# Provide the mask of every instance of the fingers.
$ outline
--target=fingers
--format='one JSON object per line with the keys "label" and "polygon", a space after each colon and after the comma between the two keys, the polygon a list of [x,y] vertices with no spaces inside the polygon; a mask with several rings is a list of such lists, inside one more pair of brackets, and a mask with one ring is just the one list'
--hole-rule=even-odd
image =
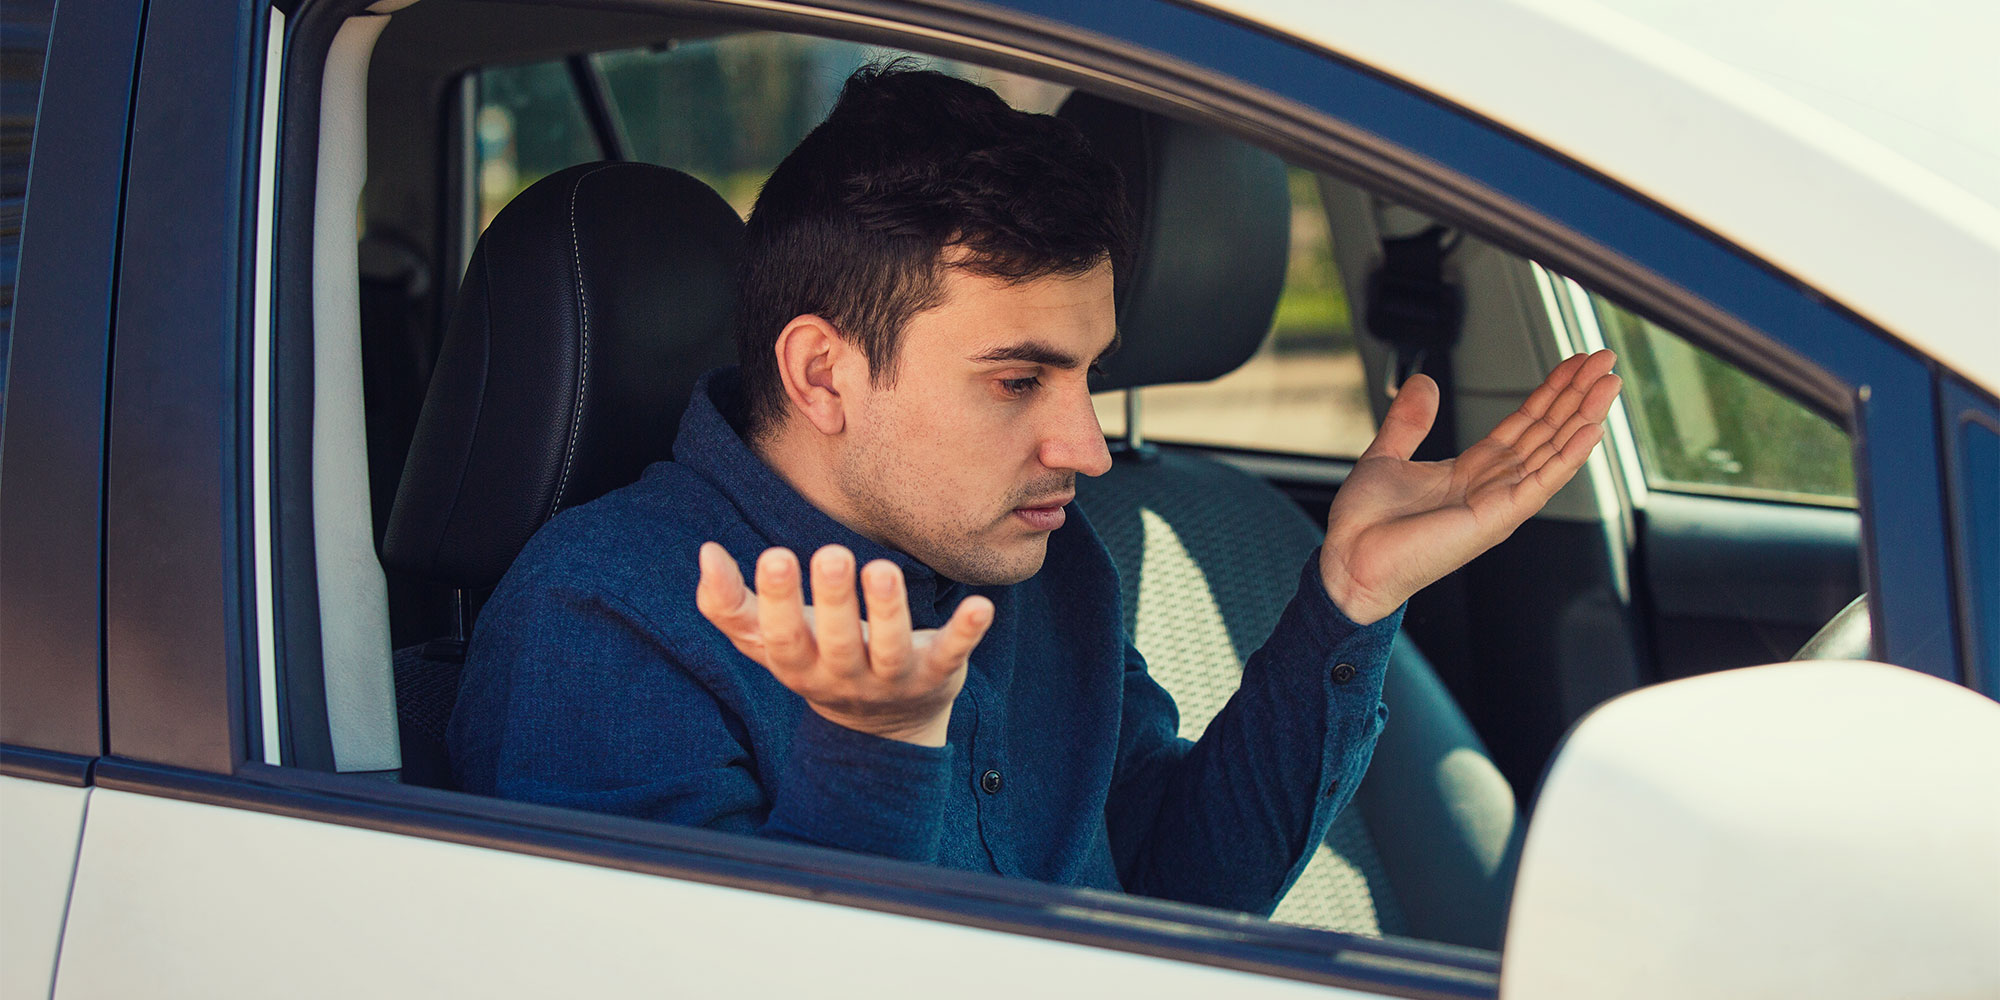
{"label": "fingers", "polygon": [[912,660],[912,630],[904,579],[900,568],[886,559],[876,559],[862,570],[861,577],[869,624],[866,641],[870,660],[878,673],[893,677],[900,677]]}
{"label": "fingers", "polygon": [[700,548],[698,558],[700,572],[696,595],[697,609],[733,642],[751,639],[758,626],[756,597],[746,586],[735,561],[722,546],[714,542],[706,542]]}
{"label": "fingers", "polygon": [[[733,560],[719,544],[705,543],[700,553],[701,580],[697,590],[697,607],[742,650],[795,690],[840,678],[857,679],[870,674],[897,683],[915,680],[923,670],[943,676],[962,669],[994,619],[994,605],[982,595],[966,598],[936,633],[913,631],[903,573],[892,561],[877,558],[862,569],[857,593],[853,552],[839,545],[824,546],[812,556],[810,568],[814,605],[804,606],[801,570],[796,556],[786,548],[768,548],[756,562],[754,591],[746,586]],[[859,614],[865,602],[867,622]]]}
{"label": "fingers", "polygon": [[1529,395],[1520,408],[1503,420],[1494,430],[1490,436],[1499,443],[1511,447],[1517,442],[1522,433],[1543,416],[1557,396],[1574,378],[1576,372],[1585,362],[1587,355],[1571,355],[1556,366],[1540,385]]}
{"label": "fingers", "polygon": [[1404,382],[1385,414],[1381,428],[1373,441],[1363,454],[1361,458],[1390,457],[1402,460],[1408,460],[1433,426],[1439,408],[1439,389],[1430,377],[1420,374],[1413,376]]}
{"label": "fingers", "polygon": [[1583,424],[1559,449],[1554,443],[1544,445],[1523,465],[1526,472],[1523,482],[1532,486],[1531,492],[1539,504],[1543,504],[1572,479],[1603,435],[1603,424],[1578,420]]}
{"label": "fingers", "polygon": [[[1578,355],[1566,360],[1529,398],[1518,411],[1496,428],[1491,437],[1519,454],[1531,455],[1543,445],[1555,439],[1559,448],[1567,423],[1580,412],[1588,412],[1585,404],[1594,401],[1602,405],[1590,418],[1601,421],[1620,383],[1609,372],[1617,358],[1613,352],[1605,350],[1587,356]],[[1603,388],[1607,379],[1614,383],[1607,393]]]}
{"label": "fingers", "polygon": [[1558,471],[1567,469],[1564,481],[1583,465],[1594,447],[1602,438],[1605,432],[1602,423],[1593,423],[1580,430],[1562,445],[1557,456],[1551,464],[1556,464]]}
{"label": "fingers", "polygon": [[1558,365],[1537,389],[1532,392],[1519,409],[1502,421],[1489,436],[1490,439],[1519,453],[1531,453],[1543,443],[1575,413],[1587,395],[1610,370],[1617,360],[1614,351],[1602,350],[1588,355],[1573,355]]}
{"label": "fingers", "polygon": [[1540,418],[1540,423],[1558,428],[1580,410],[1584,400],[1600,381],[1609,375],[1616,358],[1615,354],[1607,349],[1587,357],[1572,379],[1550,403],[1547,412]]}
{"label": "fingers", "polygon": [[[1555,450],[1565,449],[1576,433],[1589,426],[1601,424],[1607,415],[1612,402],[1622,387],[1622,380],[1614,374],[1598,380],[1591,388],[1578,407],[1554,434],[1546,436],[1547,440],[1539,440],[1544,435],[1536,434],[1524,435],[1524,441],[1534,439],[1538,452],[1544,444]],[[1523,463],[1530,471],[1537,465]]]}
{"label": "fingers", "polygon": [[1613,402],[1622,389],[1622,378],[1614,374],[1607,374],[1591,386],[1580,408],[1580,413],[1593,421],[1603,421],[1609,412]]}
{"label": "fingers", "polygon": [[994,618],[994,607],[989,599],[974,594],[961,601],[950,618],[940,630],[929,650],[929,668],[941,674],[957,670],[967,662],[974,648],[986,633]]}
{"label": "fingers", "polygon": [[807,670],[813,666],[817,658],[816,644],[804,613],[800,570],[796,556],[785,548],[770,548],[761,555],[756,566],[756,579],[758,624],[767,657],[766,667],[782,676]]}
{"label": "fingers", "polygon": [[813,598],[812,623],[816,642],[823,664],[836,675],[851,675],[867,668],[860,619],[860,605],[856,591],[854,557],[847,548],[837,545],[827,545],[817,550],[811,561]]}

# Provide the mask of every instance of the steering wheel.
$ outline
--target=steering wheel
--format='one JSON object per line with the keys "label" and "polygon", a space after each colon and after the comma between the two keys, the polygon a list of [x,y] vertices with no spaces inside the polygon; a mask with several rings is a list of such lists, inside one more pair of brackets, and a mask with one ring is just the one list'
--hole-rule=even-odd
{"label": "steering wheel", "polygon": [[1865,660],[1871,658],[1871,623],[1865,591],[1837,613],[1796,652],[1793,660]]}

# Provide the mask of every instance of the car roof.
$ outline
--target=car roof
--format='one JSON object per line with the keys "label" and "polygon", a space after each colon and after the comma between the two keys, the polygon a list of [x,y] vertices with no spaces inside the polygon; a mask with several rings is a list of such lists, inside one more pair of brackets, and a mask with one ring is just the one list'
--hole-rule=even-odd
{"label": "car roof", "polygon": [[[1990,289],[2000,270],[2000,147],[1997,71],[1962,45],[1932,45],[1941,33],[1988,39],[2000,34],[2000,7],[1977,0],[1932,0],[1955,9],[1951,20],[1912,15],[1890,4],[1870,12],[1851,0],[1834,8],[1766,0],[1764,14],[1717,25],[1653,0],[1409,0],[1392,4],[1353,0],[1202,0],[1208,7],[1252,21],[1385,72],[1531,138],[1645,195],[1764,259],[1993,393],[2000,393],[2000,302]],[[1885,49],[1933,52],[1949,71],[1914,75],[1908,59],[1875,59],[1877,75],[1907,84],[1887,97],[1922,111],[1898,115],[1870,107],[1832,115],[1852,99],[1823,82],[1840,58],[1773,60],[1761,76],[1742,68],[1761,47],[1816,45],[1801,24],[1838,16],[1847,36],[1877,39]],[[1984,103],[1987,116],[1960,123],[1954,109]],[[1906,142],[1912,127],[1939,141]],[[1935,121],[1956,122],[1939,137]]]}

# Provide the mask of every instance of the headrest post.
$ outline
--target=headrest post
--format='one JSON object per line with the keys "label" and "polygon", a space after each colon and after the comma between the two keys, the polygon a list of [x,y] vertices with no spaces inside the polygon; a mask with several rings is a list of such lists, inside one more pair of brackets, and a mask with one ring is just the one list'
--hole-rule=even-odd
{"label": "headrest post", "polygon": [[1125,433],[1122,440],[1113,443],[1110,449],[1115,459],[1122,461],[1147,462],[1157,457],[1157,449],[1145,440],[1141,425],[1141,406],[1138,387],[1124,389]]}
{"label": "headrest post", "polygon": [[467,637],[466,607],[465,592],[462,588],[453,588],[452,593],[452,629],[451,636],[455,641],[464,642]]}
{"label": "headrest post", "polygon": [[1127,447],[1135,451],[1143,448],[1145,443],[1141,426],[1141,405],[1139,388],[1135,387],[1126,390],[1124,394],[1125,438]]}

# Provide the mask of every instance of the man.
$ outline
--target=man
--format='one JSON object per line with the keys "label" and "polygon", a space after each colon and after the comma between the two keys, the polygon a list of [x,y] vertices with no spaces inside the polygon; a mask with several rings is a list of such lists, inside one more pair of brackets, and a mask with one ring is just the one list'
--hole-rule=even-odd
{"label": "man", "polygon": [[653,465],[637,483],[552,520],[525,549],[482,613],[449,734],[456,776],[464,789],[980,870],[1269,913],[1358,785],[1382,722],[1381,677],[1405,599],[1512,532],[1582,466],[1619,384],[1608,353],[1570,359],[1493,434],[1452,463],[1408,462],[1437,410],[1435,384],[1412,378],[1332,506],[1327,535],[1270,640],[1246,664],[1241,688],[1195,744],[1177,738],[1175,708],[1124,636],[1114,568],[1072,500],[1076,475],[1100,475],[1111,463],[1088,396],[1088,368],[1114,346],[1113,272],[1128,243],[1119,178],[1065,122],[1011,110],[988,90],[933,73],[875,69],[852,77],[833,112],[773,173],[749,222],[738,333],[740,366],[704,378],[682,422],[674,462]]}

